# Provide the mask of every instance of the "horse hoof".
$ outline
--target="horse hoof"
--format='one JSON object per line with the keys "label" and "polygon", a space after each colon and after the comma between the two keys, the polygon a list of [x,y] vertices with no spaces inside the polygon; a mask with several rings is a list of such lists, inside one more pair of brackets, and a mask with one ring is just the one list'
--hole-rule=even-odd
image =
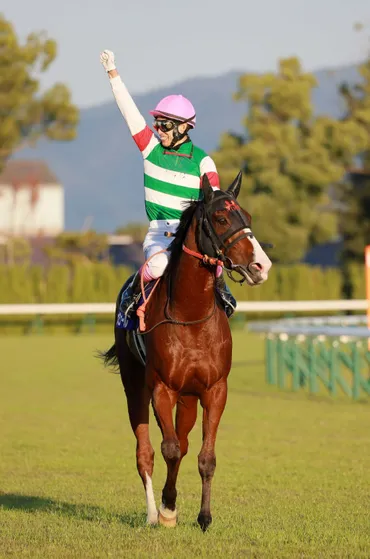
{"label": "horse hoof", "polygon": [[212,516],[210,515],[206,515],[202,513],[200,513],[197,520],[199,525],[203,532],[205,532],[208,528],[212,522]]}
{"label": "horse hoof", "polygon": [[176,509],[173,511],[162,506],[161,504],[159,511],[158,512],[158,523],[168,528],[171,528],[176,526],[177,520],[177,513]]}

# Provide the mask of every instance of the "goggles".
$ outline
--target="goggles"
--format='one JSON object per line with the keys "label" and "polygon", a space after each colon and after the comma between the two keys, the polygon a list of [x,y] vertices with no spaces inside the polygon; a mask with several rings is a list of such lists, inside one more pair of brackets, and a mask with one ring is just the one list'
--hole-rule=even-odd
{"label": "goggles", "polygon": [[155,119],[153,124],[154,128],[158,130],[159,129],[164,132],[168,132],[174,129],[180,122],[173,121],[171,120]]}

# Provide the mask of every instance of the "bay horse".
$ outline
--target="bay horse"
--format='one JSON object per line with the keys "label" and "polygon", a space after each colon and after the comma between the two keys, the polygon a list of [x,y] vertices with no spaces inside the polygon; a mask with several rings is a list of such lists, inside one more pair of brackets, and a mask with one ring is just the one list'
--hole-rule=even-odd
{"label": "bay horse", "polygon": [[[251,232],[251,216],[238,205],[237,200],[241,185],[241,172],[227,190],[213,190],[206,176],[202,182],[203,200],[192,202],[184,211],[170,248],[170,258],[165,272],[152,295],[146,310],[146,329],[143,333],[146,349],[146,362],[145,367],[130,349],[129,332],[117,327],[117,318],[122,288],[118,296],[116,310],[115,343],[107,352],[100,354],[106,365],[118,366],[126,396],[130,423],[137,442],[136,450],[137,468],[146,492],[147,523],[175,526],[177,519],[176,500],[177,496],[176,483],[180,464],[188,449],[188,436],[196,421],[198,400],[203,408],[202,445],[198,458],[198,467],[202,483],[201,506],[197,521],[204,532],[212,521],[210,506],[211,483],[216,467],[215,444],[218,426],[227,401],[227,382],[232,360],[232,338],[228,320],[223,307],[217,299],[215,289],[216,277],[224,266],[228,274],[237,273],[251,286],[263,283],[267,278],[271,262]],[[152,483],[154,452],[149,436],[149,411],[151,402],[162,436],[161,451],[167,466],[167,476],[162,495],[162,502],[157,512]],[[176,417],[174,425],[172,412],[176,404]]]}

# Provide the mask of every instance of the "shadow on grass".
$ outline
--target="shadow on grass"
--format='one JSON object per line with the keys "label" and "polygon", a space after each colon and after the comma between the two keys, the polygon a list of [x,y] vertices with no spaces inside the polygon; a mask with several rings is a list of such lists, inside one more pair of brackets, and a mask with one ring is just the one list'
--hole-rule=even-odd
{"label": "shadow on grass", "polygon": [[97,522],[118,522],[134,528],[143,527],[146,525],[146,513],[129,512],[121,514],[117,513],[111,513],[100,507],[90,505],[78,504],[74,504],[57,501],[47,498],[35,496],[16,494],[5,494],[0,492],[0,508],[11,510],[20,510],[31,513],[38,512],[43,512],[81,520]]}

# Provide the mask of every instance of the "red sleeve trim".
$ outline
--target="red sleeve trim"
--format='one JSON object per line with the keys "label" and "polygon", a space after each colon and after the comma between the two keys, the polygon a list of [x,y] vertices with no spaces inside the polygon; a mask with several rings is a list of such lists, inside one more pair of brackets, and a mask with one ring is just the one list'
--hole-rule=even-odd
{"label": "red sleeve trim", "polygon": [[153,135],[153,133],[151,129],[147,126],[143,129],[143,130],[132,136],[134,140],[141,152],[145,150],[149,143]]}

